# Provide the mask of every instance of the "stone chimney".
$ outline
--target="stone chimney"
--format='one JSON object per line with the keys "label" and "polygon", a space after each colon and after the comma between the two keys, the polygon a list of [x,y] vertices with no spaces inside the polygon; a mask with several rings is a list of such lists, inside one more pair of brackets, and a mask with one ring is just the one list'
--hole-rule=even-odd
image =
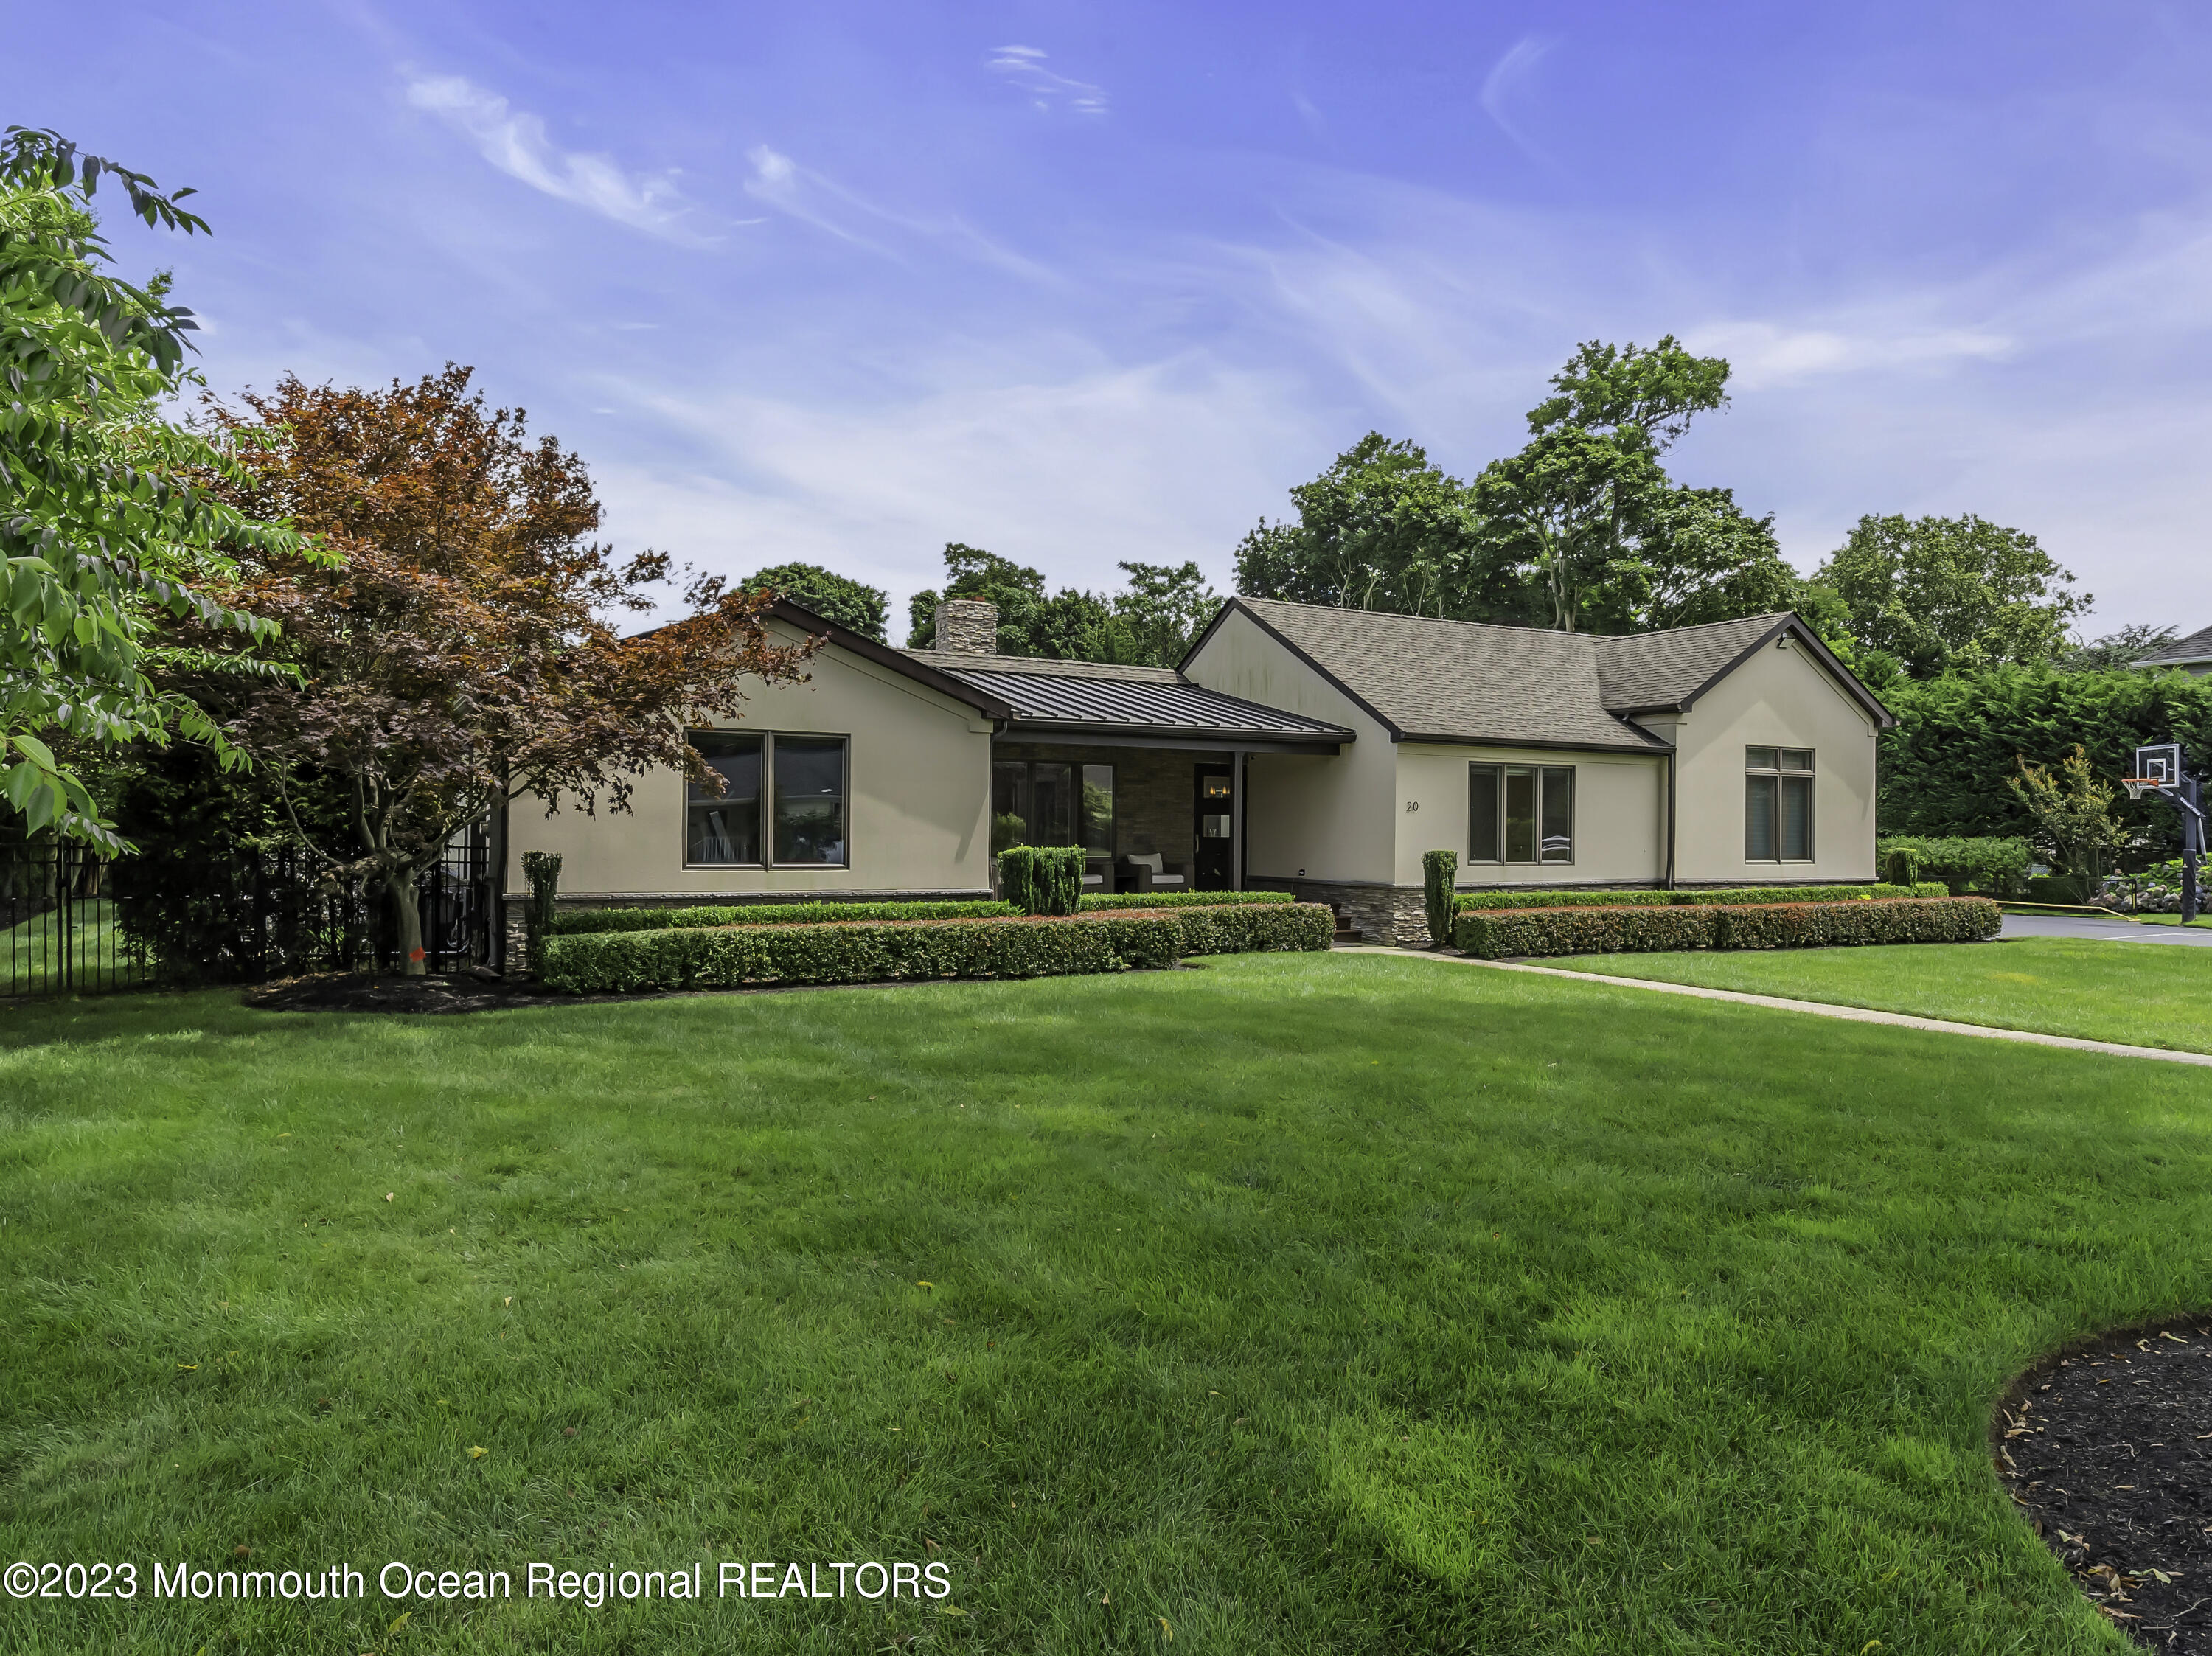
{"label": "stone chimney", "polygon": [[997,653],[998,608],[994,604],[975,599],[954,598],[942,601],[936,610],[936,648],[945,652],[989,655]]}

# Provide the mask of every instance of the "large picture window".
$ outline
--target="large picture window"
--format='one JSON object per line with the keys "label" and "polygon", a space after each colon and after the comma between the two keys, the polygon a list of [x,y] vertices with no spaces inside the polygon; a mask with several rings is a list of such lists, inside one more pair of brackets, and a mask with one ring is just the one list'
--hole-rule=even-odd
{"label": "large picture window", "polygon": [[693,867],[788,865],[845,865],[848,862],[848,739],[839,737],[739,733],[722,731],[694,731],[688,740],[724,785],[719,796],[697,780],[687,784],[684,862]]}
{"label": "large picture window", "polygon": [[1091,856],[1106,857],[1114,853],[1115,771],[1112,765],[1076,764],[1066,761],[1000,760],[993,763],[993,844],[994,852],[1017,845],[1040,846],[1081,846]]}
{"label": "large picture window", "polygon": [[1468,859],[1474,863],[1533,864],[1571,864],[1574,859],[1574,767],[1475,764],[1470,766]]}
{"label": "large picture window", "polygon": [[1814,859],[1813,821],[1814,755],[1813,750],[1753,746],[1746,749],[1746,858],[1747,861],[1809,861]]}

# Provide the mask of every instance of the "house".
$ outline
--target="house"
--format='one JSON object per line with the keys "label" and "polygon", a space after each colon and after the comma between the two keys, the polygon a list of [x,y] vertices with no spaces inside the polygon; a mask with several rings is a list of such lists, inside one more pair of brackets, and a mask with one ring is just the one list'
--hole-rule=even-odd
{"label": "house", "polygon": [[1787,612],[1625,638],[1582,634],[1231,597],[1174,670],[999,657],[994,607],[961,599],[940,606],[939,649],[901,651],[857,635],[784,601],[765,620],[778,639],[823,638],[805,682],[760,688],[742,721],[693,736],[724,786],[720,795],[671,773],[640,779],[629,815],[511,812],[506,889],[519,893],[521,852],[560,851],[563,903],[604,904],[983,896],[991,891],[994,848],[1012,842],[1083,846],[1094,890],[1182,883],[1200,889],[1282,889],[1336,907],[1347,925],[1382,939],[1422,937],[1421,853],[1441,846],[1458,852],[1462,888],[1832,883],[1875,878],[1875,737],[1892,718],[1802,622]]}
{"label": "house", "polygon": [[2212,626],[2162,646],[2134,661],[2135,667],[2156,669],[2178,668],[2195,675],[2212,674]]}

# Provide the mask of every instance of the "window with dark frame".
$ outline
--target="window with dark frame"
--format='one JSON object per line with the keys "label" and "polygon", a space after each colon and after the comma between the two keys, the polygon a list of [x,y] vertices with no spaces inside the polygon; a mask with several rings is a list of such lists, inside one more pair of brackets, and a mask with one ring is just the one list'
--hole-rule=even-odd
{"label": "window with dark frame", "polygon": [[1814,750],[1763,746],[1746,747],[1746,861],[1807,862],[1814,859],[1813,818],[1814,756]]}
{"label": "window with dark frame", "polygon": [[684,864],[687,867],[848,866],[848,738],[841,736],[782,735],[704,730],[688,732],[689,742],[724,782],[719,796],[697,780],[686,782]]}
{"label": "window with dark frame", "polygon": [[1474,864],[1571,864],[1574,859],[1574,801],[1575,770],[1574,767],[1477,763],[1470,765],[1468,861]]}
{"label": "window with dark frame", "polygon": [[1103,858],[1115,853],[1115,767],[1109,764],[1082,764],[1056,761],[997,760],[993,762],[993,846],[994,852],[1018,844],[1041,846],[1081,846],[1089,856]]}

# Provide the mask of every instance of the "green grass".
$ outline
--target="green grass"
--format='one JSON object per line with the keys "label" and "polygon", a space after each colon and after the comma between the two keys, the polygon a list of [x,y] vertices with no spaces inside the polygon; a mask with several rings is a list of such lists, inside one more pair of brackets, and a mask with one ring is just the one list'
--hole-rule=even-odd
{"label": "green grass", "polygon": [[714,1560],[944,1560],[958,1611],[846,1600],[664,1602],[599,1610],[528,1603],[396,1604],[0,1602],[0,1647],[11,1653],[512,1652],[1325,1652],[2082,1653],[2125,1650],[2012,1510],[1988,1464],[1988,1411],[2010,1375],[2075,1335],[2202,1304],[2212,1258],[2212,1077],[2183,1067],[1969,1040],[1387,956],[1266,956],[1115,978],[715,997],[421,1019],[252,1013],[221,994],[117,998],[0,1014],[0,1558],[237,1565],[469,1568],[658,1568]]}
{"label": "green grass", "polygon": [[[2131,917],[2145,924],[2172,925],[2181,924],[2179,913],[2141,913]],[[2188,923],[2192,927],[2212,927],[2212,918],[2201,917]]]}
{"label": "green grass", "polygon": [[[114,976],[134,977],[143,969],[116,925],[112,903],[105,899],[72,901],[68,907],[70,967],[91,985],[106,988]],[[52,912],[0,930],[0,993],[40,994],[63,983],[62,931],[58,917]]]}
{"label": "green grass", "polygon": [[2092,939],[2026,937],[1960,945],[1929,944],[1734,952],[1692,952],[1568,956],[1541,962],[1565,969],[1668,981],[1875,1009],[2009,1028],[2195,1052],[2212,1052],[2212,949]]}

